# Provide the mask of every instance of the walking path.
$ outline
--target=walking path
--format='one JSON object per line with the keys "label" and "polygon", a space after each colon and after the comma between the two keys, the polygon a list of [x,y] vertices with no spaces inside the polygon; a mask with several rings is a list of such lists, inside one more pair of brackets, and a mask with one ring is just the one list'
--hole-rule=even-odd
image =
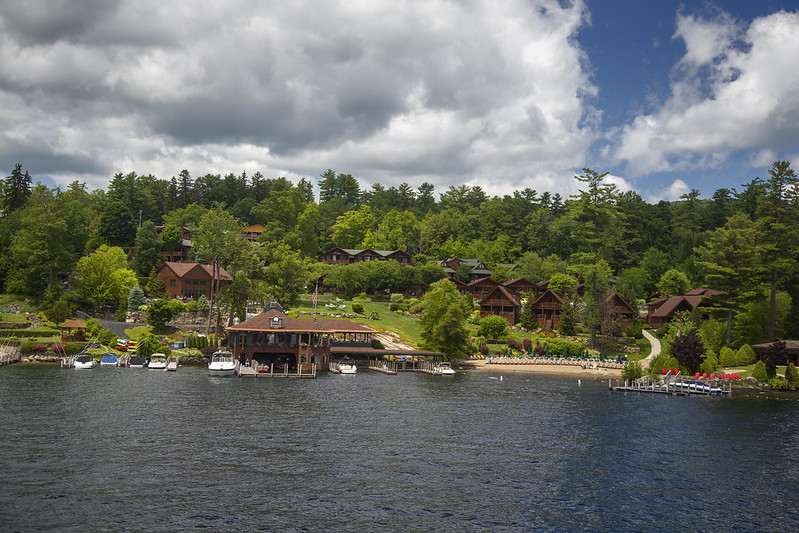
{"label": "walking path", "polygon": [[651,348],[650,354],[640,362],[643,368],[648,368],[650,361],[659,355],[661,351],[661,344],[659,340],[646,330],[642,330],[644,337],[650,342]]}

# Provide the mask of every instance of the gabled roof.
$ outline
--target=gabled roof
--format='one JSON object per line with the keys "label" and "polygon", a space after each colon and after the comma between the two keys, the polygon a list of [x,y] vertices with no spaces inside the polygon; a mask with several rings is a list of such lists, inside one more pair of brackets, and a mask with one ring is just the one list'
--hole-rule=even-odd
{"label": "gabled roof", "polygon": [[[275,309],[271,309],[234,326],[225,328],[231,331],[269,331],[277,333],[282,332],[294,333],[301,332],[352,333],[372,333],[376,331],[368,326],[355,323],[348,320],[318,319],[314,322],[313,318],[293,318]],[[283,323],[279,328],[272,327],[272,321],[276,318]]]}
{"label": "gabled roof", "polygon": [[255,225],[251,225],[244,229],[245,234],[246,233],[262,233],[265,231],[266,227],[262,224],[253,224]]}
{"label": "gabled roof", "polygon": [[492,284],[496,286],[500,285],[498,282],[489,277],[484,277],[472,281],[467,285],[470,286],[474,286],[482,284]]}
{"label": "gabled roof", "polygon": [[628,308],[631,312],[635,314],[636,310],[630,305],[628,301],[616,292],[611,292],[613,293],[608,294],[606,298],[606,302],[613,302],[615,305]]}
{"label": "gabled roof", "polygon": [[699,287],[701,288],[696,288],[686,293],[686,296],[706,296],[710,297],[715,296],[722,294],[722,291]]}
{"label": "gabled roof", "polygon": [[387,257],[396,254],[405,255],[409,255],[402,250],[378,250],[369,248],[363,249],[351,249],[335,247],[326,251],[321,254],[322,255],[332,252],[336,250],[339,250],[353,256],[361,254],[365,252],[371,252],[383,257]]}
{"label": "gabled roof", "polygon": [[[648,314],[651,317],[666,317],[670,316],[684,303],[692,310],[701,303],[701,296],[674,296],[667,299]],[[651,306],[649,310],[653,309]]]}
{"label": "gabled roof", "polygon": [[[212,270],[210,265],[194,263],[164,262],[157,270],[157,272],[161,272],[164,268],[169,268],[177,277],[182,278],[194,269],[198,269],[202,271],[210,278],[212,278]],[[219,279],[228,281],[232,280],[231,276],[224,270],[226,269],[220,267],[219,274]]]}
{"label": "gabled roof", "polygon": [[548,289],[540,295],[534,302],[533,305],[537,305],[543,298],[549,294],[555,297],[558,302],[562,304],[563,302],[563,296],[551,289]]}
{"label": "gabled roof", "polygon": [[530,281],[523,277],[519,277],[507,281],[501,284],[504,286],[510,286],[519,283],[521,283],[532,286],[536,286],[536,284]]}
{"label": "gabled roof", "polygon": [[480,302],[480,304],[493,297],[494,293],[499,292],[515,306],[521,306],[521,303],[517,296],[509,291],[504,287],[500,285],[498,285],[491,289],[488,293]]}
{"label": "gabled roof", "polygon": [[73,319],[69,321],[60,326],[59,327],[63,329],[85,329],[87,326],[83,323],[75,319]]}

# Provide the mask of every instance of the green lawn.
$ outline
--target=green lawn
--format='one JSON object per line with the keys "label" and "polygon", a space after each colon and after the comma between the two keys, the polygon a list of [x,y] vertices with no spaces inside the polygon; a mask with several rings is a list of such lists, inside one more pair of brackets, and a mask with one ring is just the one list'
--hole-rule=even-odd
{"label": "green lawn", "polygon": [[640,354],[628,354],[629,361],[639,361],[648,357],[651,352],[651,345],[645,337],[640,339],[636,339],[636,344],[640,350]]}
{"label": "green lawn", "polygon": [[[389,330],[397,333],[406,341],[417,347],[421,342],[421,338],[418,326],[417,319],[404,316],[390,310],[387,302],[360,302],[364,308],[364,313],[357,318],[350,318],[350,321],[367,325],[379,331]],[[317,313],[333,312],[344,314],[353,314],[352,307],[352,301],[333,302],[338,305],[344,305],[345,309],[335,309],[325,308],[330,298],[319,298],[317,308]],[[313,312],[313,307],[310,298],[300,301],[293,311]],[[380,316],[380,320],[373,320],[369,318],[374,312]],[[302,315],[304,319],[309,315]],[[320,317],[324,318],[334,318],[332,317]]]}
{"label": "green lawn", "polygon": [[0,322],[11,323],[23,323],[29,321],[24,313],[0,313]]}

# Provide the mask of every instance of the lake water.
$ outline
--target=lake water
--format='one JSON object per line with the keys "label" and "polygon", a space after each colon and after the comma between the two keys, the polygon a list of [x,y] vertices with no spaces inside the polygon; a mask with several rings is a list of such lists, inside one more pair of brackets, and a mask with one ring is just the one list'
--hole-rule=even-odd
{"label": "lake water", "polygon": [[606,383],[558,377],[465,373],[449,378],[412,374],[389,376],[363,371],[355,376],[322,376],[314,380],[212,378],[201,368],[181,368],[176,374],[143,369],[99,368],[82,371],[19,364],[0,368],[0,432],[3,452],[0,461],[0,530],[169,531],[202,528],[214,530],[479,531],[671,530],[799,530],[799,401],[758,397],[709,398],[611,393]]}

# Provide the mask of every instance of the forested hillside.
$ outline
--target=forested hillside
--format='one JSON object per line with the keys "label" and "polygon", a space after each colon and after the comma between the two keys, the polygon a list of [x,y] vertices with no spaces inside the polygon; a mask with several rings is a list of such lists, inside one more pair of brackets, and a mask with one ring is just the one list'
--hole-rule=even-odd
{"label": "forested hillside", "polygon": [[[587,168],[578,177],[580,193],[570,197],[527,189],[500,197],[490,197],[479,187],[460,185],[436,192],[430,183],[386,188],[378,183],[363,191],[354,176],[329,170],[320,174],[318,199],[311,180],[266,179],[260,174],[191,176],[187,170],[168,180],[134,173],[114,175],[107,190],[90,190],[76,181],[63,190],[32,184],[32,178],[19,164],[2,183],[3,216],[0,220],[0,290],[44,299],[42,305],[123,307],[133,275],[115,275],[119,285],[102,292],[85,287],[86,269],[101,268],[80,261],[92,250],[103,250],[107,272],[132,271],[146,291],[157,293],[159,288],[149,277],[163,258],[159,252],[180,246],[180,227],[191,227],[195,260],[226,264],[234,280],[226,297],[237,304],[272,293],[290,304],[306,286],[306,281],[327,274],[331,280],[361,275],[360,282],[340,281],[332,285],[361,284],[377,290],[405,290],[419,283],[429,284],[443,275],[433,263],[451,257],[475,257],[490,267],[497,281],[522,276],[532,281],[547,280],[559,273],[583,282],[594,272],[632,302],[678,294],[699,286],[723,290],[725,309],[731,309],[733,336],[748,342],[799,336],[798,202],[795,175],[788,162],[776,161],[767,174],[733,188],[721,188],[705,199],[695,189],[674,202],[647,203],[635,191],[621,192],[602,175]],[[316,261],[318,253],[334,246],[345,248],[403,249],[414,257],[414,268],[406,270],[390,265],[357,268],[325,266]],[[244,226],[258,223],[266,228],[257,244],[235,239]],[[519,264],[513,273],[499,264]]]}

